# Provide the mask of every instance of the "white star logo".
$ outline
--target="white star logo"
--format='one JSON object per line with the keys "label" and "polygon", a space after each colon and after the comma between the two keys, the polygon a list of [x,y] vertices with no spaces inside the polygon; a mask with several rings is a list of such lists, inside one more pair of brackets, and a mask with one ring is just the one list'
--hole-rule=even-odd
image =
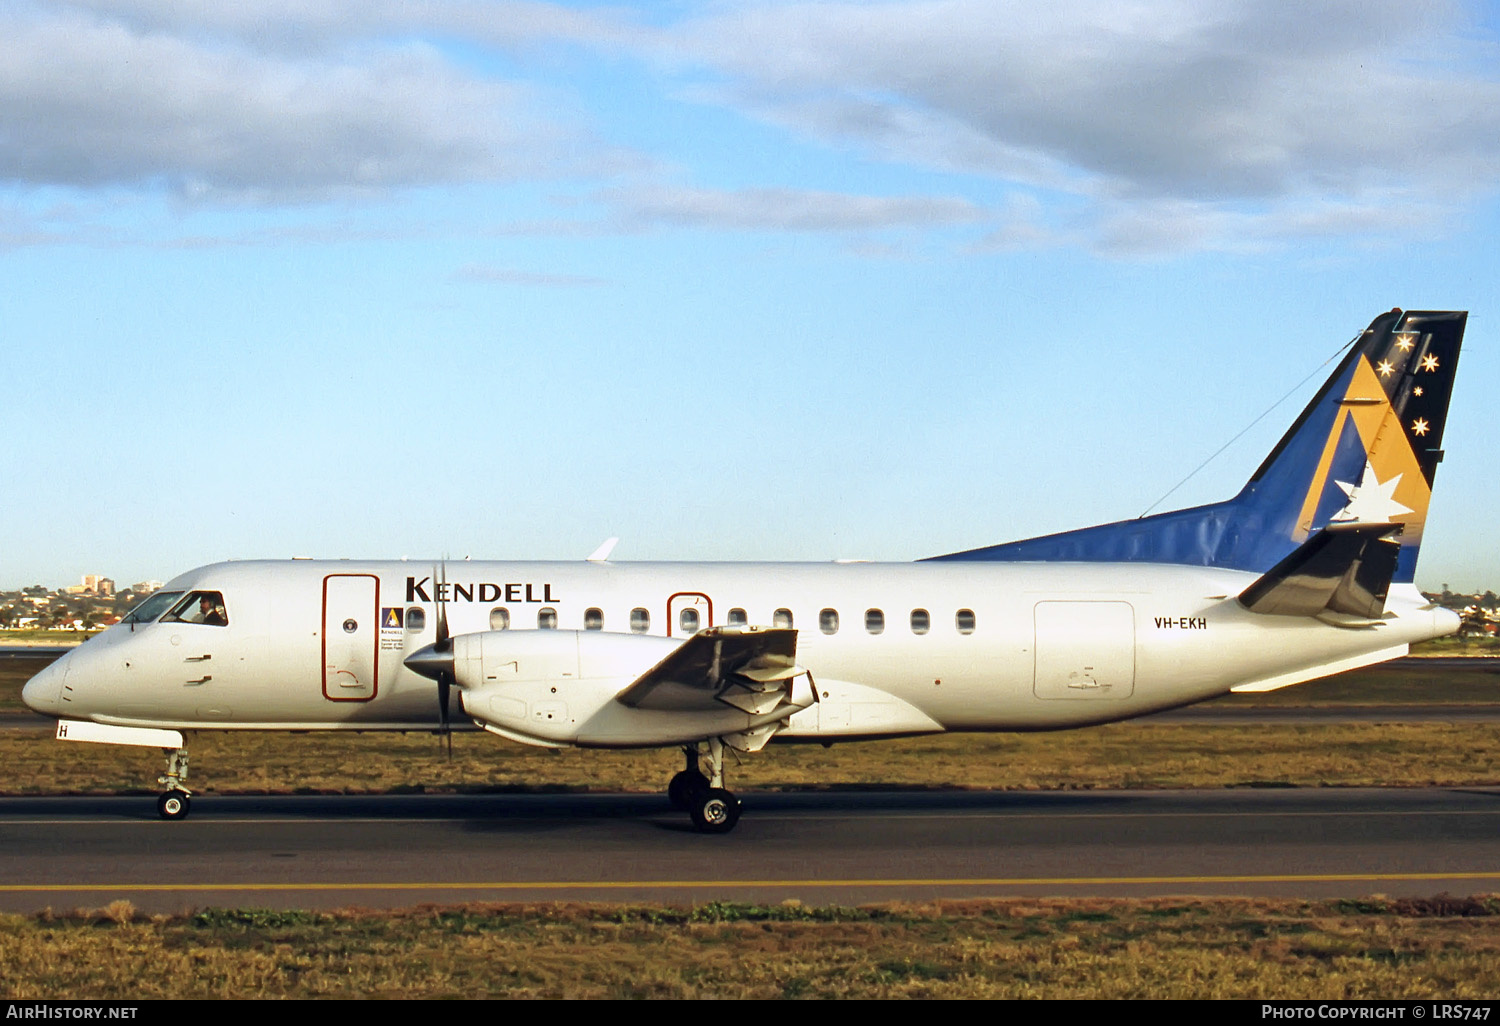
{"label": "white star logo", "polygon": [[1340,481],[1335,482],[1346,494],[1349,500],[1345,507],[1330,519],[1335,522],[1390,523],[1395,517],[1414,511],[1394,499],[1394,493],[1400,482],[1402,474],[1398,474],[1386,482],[1379,481],[1372,465],[1367,461],[1364,473],[1358,486]]}
{"label": "white star logo", "polygon": [[1412,426],[1413,433],[1419,436],[1425,436],[1429,429],[1429,423],[1424,419],[1417,419]]}
{"label": "white star logo", "polygon": [[1393,373],[1394,369],[1393,365],[1387,360],[1383,360],[1377,365],[1377,369],[1382,376],[1388,376]]}
{"label": "white star logo", "polygon": [[1413,394],[1419,397],[1423,395],[1423,388],[1419,386],[1413,389]]}
{"label": "white star logo", "polygon": [[1404,333],[1396,336],[1396,344],[1403,352],[1409,352],[1413,347],[1416,335],[1408,333]]}
{"label": "white star logo", "polygon": [[1429,354],[1422,358],[1421,363],[1422,369],[1428,371],[1436,371],[1438,367],[1438,360],[1435,355]]}

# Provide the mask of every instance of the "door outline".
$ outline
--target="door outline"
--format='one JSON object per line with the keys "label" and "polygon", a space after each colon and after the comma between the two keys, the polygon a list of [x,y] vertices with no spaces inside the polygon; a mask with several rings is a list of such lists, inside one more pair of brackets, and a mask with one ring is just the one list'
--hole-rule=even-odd
{"label": "door outline", "polygon": [[679,636],[678,631],[677,616],[680,610],[687,607],[698,608],[700,604],[696,601],[679,603],[679,599],[702,599],[702,607],[706,609],[705,622],[699,626],[699,632],[713,626],[713,606],[711,598],[703,592],[676,592],[667,599],[667,637]]}
{"label": "door outline", "polygon": [[[324,577],[322,589],[322,623],[320,648],[322,691],[325,700],[337,702],[371,702],[378,694],[379,678],[379,658],[380,636],[379,607],[380,581],[378,576],[373,574],[329,574]],[[343,695],[330,693],[328,654],[328,641],[332,626],[329,620],[329,583],[334,580],[347,580],[361,578],[374,581],[369,612],[371,671],[372,676],[369,695]],[[338,686],[333,684],[334,691],[338,691]]]}
{"label": "door outline", "polygon": [[1135,608],[1131,602],[1114,599],[1047,599],[1033,604],[1033,696],[1042,701],[1093,700],[1129,700],[1134,694],[1137,655]]}

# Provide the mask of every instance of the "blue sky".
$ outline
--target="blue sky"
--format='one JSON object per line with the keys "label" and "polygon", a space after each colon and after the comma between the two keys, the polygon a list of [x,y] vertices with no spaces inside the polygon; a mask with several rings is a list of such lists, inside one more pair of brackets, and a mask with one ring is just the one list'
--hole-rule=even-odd
{"label": "blue sky", "polygon": [[[1417,583],[1500,587],[1494,466],[1500,94],[1494,6],[1397,0],[1213,3],[896,3],[588,4],[279,0],[228,4],[0,2],[0,347],[8,373],[0,464],[0,588],[75,583],[81,573],[158,580],[210,560],[275,556],[581,558],[612,534],[623,559],[907,559],[1137,515],[1390,306],[1473,311]],[[1320,374],[1170,498],[1167,509],[1234,493],[1316,387]]]}

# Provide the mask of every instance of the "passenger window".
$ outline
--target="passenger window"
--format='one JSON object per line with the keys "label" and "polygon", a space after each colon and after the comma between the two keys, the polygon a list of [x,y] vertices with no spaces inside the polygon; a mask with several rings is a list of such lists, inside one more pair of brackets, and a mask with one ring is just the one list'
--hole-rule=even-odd
{"label": "passenger window", "polygon": [[733,608],[728,611],[727,618],[727,624],[731,626],[742,626],[748,624],[748,618],[745,610],[741,608]]}
{"label": "passenger window", "polygon": [[162,618],[162,622],[178,622],[199,624],[213,626],[228,626],[228,619],[221,592],[200,591],[190,593],[180,600]]}
{"label": "passenger window", "polygon": [[507,609],[503,607],[495,607],[490,611],[489,618],[490,630],[505,630],[510,628],[510,617]]}
{"label": "passenger window", "polygon": [[556,629],[558,620],[556,609],[551,607],[543,607],[538,612],[538,629]]}
{"label": "passenger window", "polygon": [[975,615],[973,611],[968,609],[960,609],[956,615],[956,625],[959,633],[967,635],[973,633],[975,629]]}
{"label": "passenger window", "polygon": [[419,633],[425,629],[425,610],[417,605],[406,608],[405,627],[408,633]]}
{"label": "passenger window", "polygon": [[682,634],[687,635],[695,634],[699,629],[700,617],[696,608],[685,608],[680,611],[679,618],[679,627]]}
{"label": "passenger window", "polygon": [[585,611],[584,620],[584,630],[597,631],[603,630],[603,614],[601,609],[591,607]]}
{"label": "passenger window", "polygon": [[930,616],[928,610],[919,608],[911,610],[910,621],[912,633],[920,635],[928,633],[930,629]]}
{"label": "passenger window", "polygon": [[831,635],[836,634],[839,628],[839,615],[836,609],[825,608],[820,611],[819,622],[820,629],[824,634]]}
{"label": "passenger window", "polygon": [[633,633],[643,634],[649,632],[650,622],[650,615],[648,610],[641,607],[633,608],[630,615],[630,628]]}
{"label": "passenger window", "polygon": [[773,626],[780,628],[793,628],[793,616],[791,610],[784,608],[778,608],[773,615]]}
{"label": "passenger window", "polygon": [[871,608],[866,611],[865,618],[865,625],[868,633],[877,635],[882,633],[885,625],[884,620],[884,615],[882,609]]}

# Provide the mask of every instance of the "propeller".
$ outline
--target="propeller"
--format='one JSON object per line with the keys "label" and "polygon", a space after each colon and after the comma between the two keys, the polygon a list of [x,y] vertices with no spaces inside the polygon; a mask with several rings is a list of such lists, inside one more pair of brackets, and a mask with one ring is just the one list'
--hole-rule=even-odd
{"label": "propeller", "polygon": [[452,759],[452,739],[450,721],[450,694],[452,685],[456,682],[453,668],[452,645],[446,613],[446,563],[441,563],[436,589],[436,639],[434,648],[437,653],[447,657],[446,665],[437,678],[441,731],[446,740],[448,758]]}
{"label": "propeller", "polygon": [[452,641],[446,613],[446,566],[444,562],[433,571],[436,581],[435,642],[416,651],[404,660],[404,664],[413,671],[436,681],[440,723],[440,734],[446,738],[448,757],[452,758],[452,741],[450,721],[450,702],[451,688],[456,682]]}

